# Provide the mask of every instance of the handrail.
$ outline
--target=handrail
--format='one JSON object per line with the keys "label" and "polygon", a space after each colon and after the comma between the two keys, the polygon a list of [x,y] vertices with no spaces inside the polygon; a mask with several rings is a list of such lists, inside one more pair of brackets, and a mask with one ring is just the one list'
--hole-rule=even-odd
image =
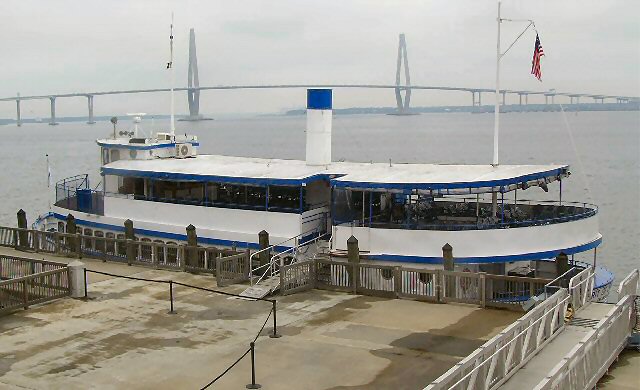
{"label": "handrail", "polygon": [[588,389],[593,388],[613,362],[627,342],[627,338],[633,327],[630,319],[633,312],[634,297],[628,295],[619,300],[619,301],[577,345],[568,352],[556,366],[536,385],[535,390],[561,389],[568,388],[581,388]]}
{"label": "handrail", "polygon": [[[314,238],[301,243],[296,242],[295,246],[286,250],[282,252],[278,253],[271,257],[269,263],[262,266],[268,265],[267,269],[263,273],[256,282],[250,285],[257,285],[265,278],[267,273],[271,270],[271,277],[277,276],[279,274],[279,270],[274,272],[276,258],[281,256],[292,251],[295,252],[302,246],[307,246],[313,243],[318,241],[322,238],[330,234],[331,233],[325,233]],[[261,266],[255,269],[261,268]]]}
{"label": "handrail", "polygon": [[[563,321],[557,329],[553,329],[553,322],[549,334],[545,341],[541,340],[545,335],[540,333],[540,329],[546,329],[546,326],[540,326],[536,332],[531,329],[544,319],[545,321],[549,315],[556,316],[561,314],[560,310],[570,298],[568,294],[561,298],[560,297],[567,293],[560,290],[554,294],[559,296],[553,299],[560,299],[555,305],[547,310],[546,307],[537,309],[542,313],[525,328],[519,332],[509,337],[508,341],[498,348],[490,356],[483,356],[481,361],[477,361],[473,364],[473,368],[458,380],[452,384],[444,383],[447,379],[452,377],[464,362],[469,362],[473,361],[466,358],[456,366],[448,371],[424,389],[439,389],[444,388],[451,389],[462,384],[468,379],[472,382],[478,380],[479,370],[489,362],[490,365],[486,379],[489,385],[484,388],[490,388],[493,383],[497,361],[500,360],[498,354],[502,353],[509,346],[509,351],[510,359],[518,359],[518,357],[513,357],[512,348],[520,343],[520,337],[526,333],[522,354],[526,353],[529,341],[533,338],[536,344],[536,350],[558,333],[558,329],[561,329],[564,325]],[[495,337],[490,340],[478,349],[474,354],[481,353],[483,347],[489,344],[493,345],[501,343],[499,339],[508,333],[509,328],[516,326],[527,317],[538,315],[538,311],[532,311]],[[497,383],[502,383],[520,366],[526,363],[535,353],[529,353],[525,356],[520,356],[521,361],[517,366],[509,367],[507,362],[503,376]],[[468,386],[464,386],[464,388],[475,388],[470,382]],[[538,334],[532,336],[530,332]]]}
{"label": "handrail", "polygon": [[629,273],[620,283],[617,290],[618,296],[618,300],[622,299],[626,295],[637,295],[639,282],[640,282],[640,271],[636,268]]}
{"label": "handrail", "polygon": [[249,259],[250,269],[250,285],[252,286],[254,285],[252,276],[254,272],[259,270],[271,264],[269,263],[259,266],[255,268],[251,268],[255,256],[266,251],[272,250],[292,240],[295,240],[301,237],[318,232],[320,228],[317,227],[313,229],[299,234],[295,236],[289,238],[276,244],[274,244],[268,247],[257,251],[252,254]]}
{"label": "handrail", "polygon": [[[533,226],[537,226],[575,221],[585,219],[593,216],[598,213],[598,206],[593,204],[573,202],[563,202],[559,205],[545,205],[543,200],[537,203],[542,206],[559,208],[579,207],[584,210],[563,216],[533,218],[533,216],[527,216],[527,219],[521,220],[507,220],[503,222],[491,222],[489,223],[478,221],[471,223],[458,223],[454,224],[444,223],[418,223],[411,221],[403,221],[398,223],[388,222],[365,221],[364,226],[386,228],[401,228],[415,230],[455,230],[483,230],[507,228],[513,228]],[[361,223],[361,219],[347,220],[342,220],[335,217],[333,225],[351,225],[355,222]],[[443,217],[456,217],[456,215],[443,215]],[[506,206],[513,206],[513,204],[505,205]],[[463,203],[461,202],[450,202],[453,203]]]}
{"label": "handrail", "polygon": [[[593,290],[595,278],[595,273],[593,267],[590,266],[579,273],[570,279],[568,289],[571,299],[573,310],[576,312],[585,306],[589,302],[590,302],[593,296]],[[588,285],[581,287],[585,282]]]}

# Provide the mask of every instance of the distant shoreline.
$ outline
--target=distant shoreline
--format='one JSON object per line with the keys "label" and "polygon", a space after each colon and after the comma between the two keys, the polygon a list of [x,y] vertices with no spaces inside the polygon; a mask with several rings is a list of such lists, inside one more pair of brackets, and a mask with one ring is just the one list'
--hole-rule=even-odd
{"label": "distant shoreline", "polygon": [[[404,113],[399,113],[395,107],[358,107],[333,109],[335,115],[360,115],[364,114],[385,115],[395,115],[399,116],[434,113],[470,113],[477,114],[494,112],[494,105],[485,105],[481,106],[445,106],[413,107]],[[525,105],[513,104],[501,106],[501,113],[526,112],[558,112],[563,110],[568,112],[589,111],[640,111],[640,102],[619,103],[592,103],[570,104],[531,104]],[[294,109],[283,113],[255,114],[259,116],[288,116],[305,115],[306,109]],[[64,123],[75,122],[84,122],[88,119],[85,115],[76,117],[57,117],[56,122]],[[48,124],[49,118],[23,118],[21,123],[39,123]],[[157,119],[170,119],[170,114],[146,115],[144,120]],[[16,124],[16,119],[0,118],[0,125]],[[109,121],[112,116],[95,116],[94,121],[98,122]],[[187,115],[179,115],[177,119],[187,118]],[[117,118],[123,118],[127,115],[121,115]]]}

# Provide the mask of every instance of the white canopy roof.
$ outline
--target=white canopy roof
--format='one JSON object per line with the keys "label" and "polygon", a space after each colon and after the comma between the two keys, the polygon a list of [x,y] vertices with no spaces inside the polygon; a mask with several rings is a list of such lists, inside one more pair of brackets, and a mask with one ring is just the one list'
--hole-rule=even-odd
{"label": "white canopy roof", "polygon": [[305,161],[224,156],[218,155],[200,155],[194,158],[180,159],[172,158],[148,160],[121,160],[105,165],[102,169],[104,174],[133,176],[172,180],[205,181],[214,181],[262,185],[299,185],[323,178],[329,180],[336,187],[383,189],[427,190],[498,187],[508,187],[514,184],[541,180],[548,182],[555,180],[560,176],[568,175],[568,165],[501,165],[497,167],[490,165],[459,165],[380,163],[335,162],[327,166],[308,166]]}

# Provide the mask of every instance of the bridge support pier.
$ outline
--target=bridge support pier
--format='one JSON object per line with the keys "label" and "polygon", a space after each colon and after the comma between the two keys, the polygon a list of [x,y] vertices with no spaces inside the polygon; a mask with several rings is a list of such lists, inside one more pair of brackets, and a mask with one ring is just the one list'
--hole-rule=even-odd
{"label": "bridge support pier", "polygon": [[[405,87],[409,87],[411,85],[406,43],[405,36],[404,34],[399,34],[399,41],[397,61],[396,84],[395,92],[397,107],[397,111],[391,115],[412,115],[409,112],[411,93],[411,89],[404,88],[401,85],[401,77],[402,65],[404,64]],[[401,92],[404,89],[405,93],[404,100],[401,93]]]}
{"label": "bridge support pier", "polygon": [[56,122],[56,115],[55,111],[56,107],[55,105],[56,99],[55,97],[50,97],[50,111],[51,113],[49,125],[56,125],[60,124]]}
{"label": "bridge support pier", "polygon": [[21,109],[20,104],[19,93],[17,94],[18,98],[17,100],[16,98],[16,123],[18,127],[20,127],[22,123],[21,120]]}
{"label": "bridge support pier", "polygon": [[95,123],[94,118],[94,114],[93,95],[89,95],[87,96],[88,108],[88,119],[87,124],[93,124]]}
{"label": "bridge support pier", "polygon": [[188,88],[187,93],[189,112],[189,116],[178,120],[183,121],[192,121],[209,120],[212,118],[204,118],[199,112],[199,103],[200,95],[199,84],[199,80],[195,37],[195,33],[193,28],[190,29],[189,50],[188,75]]}

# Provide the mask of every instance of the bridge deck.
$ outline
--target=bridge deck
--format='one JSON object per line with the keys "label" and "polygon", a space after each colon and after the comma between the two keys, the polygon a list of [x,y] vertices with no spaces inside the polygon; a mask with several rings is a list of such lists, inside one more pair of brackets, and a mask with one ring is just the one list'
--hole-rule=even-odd
{"label": "bridge deck", "polygon": [[525,365],[521,368],[505,383],[499,389],[510,390],[532,389],[570,352],[572,348],[576,346],[611,309],[613,305],[605,303],[591,303],[579,311],[570,324]]}

